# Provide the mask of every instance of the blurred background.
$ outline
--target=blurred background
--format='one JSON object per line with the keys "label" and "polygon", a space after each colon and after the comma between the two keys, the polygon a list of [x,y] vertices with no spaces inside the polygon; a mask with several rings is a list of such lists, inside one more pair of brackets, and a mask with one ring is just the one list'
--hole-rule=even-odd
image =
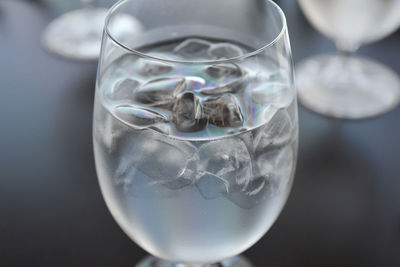
{"label": "blurred background", "polygon": [[[69,60],[50,54],[43,48],[40,40],[42,32],[51,21],[65,12],[80,7],[79,1],[47,0],[1,0],[0,5],[0,173],[0,266],[133,266],[147,254],[123,233],[106,208],[97,181],[93,158],[91,129],[94,90],[97,62]],[[327,118],[316,114],[300,106],[300,149],[294,187],[287,204],[279,218],[267,234],[244,254],[257,266],[400,266],[400,163],[398,154],[400,150],[400,107],[384,115],[367,120],[347,121]],[[286,13],[295,64],[305,58],[316,54],[336,52],[334,44],[311,27],[294,0],[276,1]],[[400,30],[383,40],[361,47],[358,53],[384,63],[400,74]],[[115,1],[101,0],[97,4],[111,6]]]}

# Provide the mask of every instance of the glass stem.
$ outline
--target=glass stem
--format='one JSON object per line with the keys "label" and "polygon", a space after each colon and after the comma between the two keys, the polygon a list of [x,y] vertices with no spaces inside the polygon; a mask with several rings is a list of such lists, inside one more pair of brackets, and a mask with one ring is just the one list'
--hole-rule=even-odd
{"label": "glass stem", "polygon": [[354,64],[354,60],[352,60],[353,56],[360,46],[360,43],[353,42],[347,41],[336,41],[336,47],[338,51],[339,56],[336,65],[336,69],[340,71],[335,73],[338,74],[335,80],[345,82],[349,84],[357,82],[359,78],[358,74],[362,72],[360,64]]}
{"label": "glass stem", "polygon": [[350,60],[353,55],[358,49],[360,46],[360,44],[356,42],[352,41],[344,40],[336,40],[335,43],[337,49],[339,54],[338,61],[338,69],[340,69],[344,76],[346,76],[348,72],[347,71],[349,67]]}
{"label": "glass stem", "polygon": [[353,52],[348,51],[344,50],[339,50],[339,55],[343,58],[348,58],[352,56]]}
{"label": "glass stem", "polygon": [[81,4],[82,7],[86,9],[89,9],[94,8],[94,2],[96,1],[92,0],[80,0]]}
{"label": "glass stem", "polygon": [[218,264],[177,264],[173,267],[220,267],[223,265],[216,263]]}
{"label": "glass stem", "polygon": [[336,40],[335,43],[337,49],[343,56],[343,53],[347,54],[347,56],[350,56],[350,54],[355,52],[359,49],[360,45],[360,43],[352,41],[344,40],[346,41],[340,40]]}

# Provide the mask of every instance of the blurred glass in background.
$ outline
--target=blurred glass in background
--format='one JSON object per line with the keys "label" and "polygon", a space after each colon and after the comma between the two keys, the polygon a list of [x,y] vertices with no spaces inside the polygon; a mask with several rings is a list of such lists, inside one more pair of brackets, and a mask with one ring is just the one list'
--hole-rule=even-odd
{"label": "blurred glass in background", "polygon": [[[54,20],[47,26],[42,35],[42,45],[50,52],[66,58],[78,60],[97,60],[100,52],[101,41],[104,23],[108,7],[118,1],[114,0],[103,1],[89,0],[71,1],[43,0],[48,4],[60,8],[69,9],[78,6],[78,8],[61,15]],[[133,32],[139,31],[141,27],[139,22],[135,18],[131,17],[129,19],[125,18],[120,23],[125,29],[129,28]]]}
{"label": "blurred glass in background", "polygon": [[383,38],[395,31],[400,25],[400,0],[299,0],[300,6],[306,17],[317,30],[335,42],[337,48],[340,53],[333,55],[318,55],[305,60],[297,66],[297,78],[300,102],[308,108],[322,114],[338,118],[357,119],[375,116],[389,111],[398,104],[400,97],[400,80],[396,73],[382,64],[369,59],[353,55],[361,45],[373,42]]}

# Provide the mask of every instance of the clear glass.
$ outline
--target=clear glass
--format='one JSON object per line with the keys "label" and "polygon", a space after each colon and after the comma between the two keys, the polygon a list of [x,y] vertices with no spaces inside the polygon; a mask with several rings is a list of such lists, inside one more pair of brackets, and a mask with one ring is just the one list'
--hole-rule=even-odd
{"label": "clear glass", "polygon": [[315,56],[305,60],[299,64],[296,70],[300,102],[309,108],[322,114],[339,118],[356,119],[369,117],[385,113],[397,105],[400,99],[400,81],[398,75],[392,70],[382,64],[370,59],[352,55],[361,45],[381,39],[393,32],[400,26],[400,0],[299,0],[300,7],[313,26],[322,33],[334,41],[340,53],[336,55],[323,55]]}
{"label": "clear glass", "polygon": [[[271,1],[211,0],[128,0],[117,3],[111,10],[106,21],[96,85],[93,132],[96,167],[101,189],[110,212],[128,236],[152,255],[137,266],[252,266],[246,259],[237,256],[260,239],[276,220],[286,201],[292,185],[297,154],[298,128],[296,94],[293,82],[293,69],[288,35],[284,15],[277,5]],[[132,16],[141,22],[143,31],[132,34],[123,30],[120,18]]]}
{"label": "clear glass", "polygon": [[[42,45],[50,52],[68,59],[93,61],[98,59],[100,52],[103,28],[107,12],[107,9],[102,7],[98,7],[94,4],[95,0],[80,0],[82,8],[68,12],[59,17],[54,20],[47,26],[42,35]],[[129,26],[132,31],[140,30],[140,24],[133,18],[130,19],[132,20],[124,22],[126,23],[125,27]]]}

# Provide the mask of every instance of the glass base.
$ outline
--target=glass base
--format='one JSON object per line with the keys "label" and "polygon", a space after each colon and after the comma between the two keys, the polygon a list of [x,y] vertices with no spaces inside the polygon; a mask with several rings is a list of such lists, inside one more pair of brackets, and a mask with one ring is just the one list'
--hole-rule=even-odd
{"label": "glass base", "polygon": [[400,80],[398,75],[393,71],[382,64],[369,59],[355,56],[333,55],[322,55],[309,58],[298,64],[296,71],[296,75],[299,100],[303,105],[311,110],[321,114],[337,118],[348,119],[361,119],[376,116],[387,112],[397,106],[400,100]]}
{"label": "glass base", "polygon": [[209,264],[177,264],[168,262],[157,258],[153,256],[148,256],[135,266],[136,267],[253,267],[249,260],[248,260],[242,256],[236,256],[225,260],[219,263]]}
{"label": "glass base", "polygon": [[45,30],[42,36],[42,42],[45,48],[52,53],[59,55],[66,58],[82,60],[97,60],[100,52],[101,42],[103,29],[106,16],[107,10],[103,8],[86,8],[76,10],[66,13],[52,21]]}

